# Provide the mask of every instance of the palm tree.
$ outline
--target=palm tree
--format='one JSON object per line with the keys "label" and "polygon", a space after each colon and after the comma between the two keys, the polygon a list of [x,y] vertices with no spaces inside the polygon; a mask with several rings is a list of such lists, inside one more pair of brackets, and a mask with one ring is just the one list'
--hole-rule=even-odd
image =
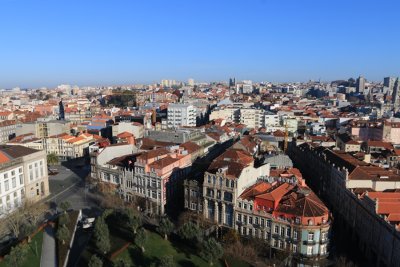
{"label": "palm tree", "polygon": [[59,158],[55,153],[51,153],[47,155],[47,161],[48,165],[55,165],[59,163]]}

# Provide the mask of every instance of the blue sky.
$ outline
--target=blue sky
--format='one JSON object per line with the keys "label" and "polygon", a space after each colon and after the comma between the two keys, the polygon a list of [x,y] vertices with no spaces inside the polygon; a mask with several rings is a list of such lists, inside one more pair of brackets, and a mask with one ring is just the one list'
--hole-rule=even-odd
{"label": "blue sky", "polygon": [[0,88],[51,86],[63,83],[83,85],[106,85],[151,82],[167,79],[186,80],[191,77],[197,81],[226,80],[232,76],[241,79],[276,81],[305,81],[311,79],[328,80],[355,77],[361,74],[371,80],[380,80],[389,75],[400,75],[400,14],[400,1],[396,0],[198,0],[48,0],[0,0]]}

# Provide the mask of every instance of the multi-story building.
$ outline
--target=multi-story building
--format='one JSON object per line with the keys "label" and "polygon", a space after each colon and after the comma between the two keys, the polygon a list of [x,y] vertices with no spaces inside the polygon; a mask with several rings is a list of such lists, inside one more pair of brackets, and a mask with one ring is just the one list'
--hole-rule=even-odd
{"label": "multi-story building", "polygon": [[154,150],[144,152],[137,156],[133,169],[126,172],[123,191],[125,199],[129,201],[139,199],[144,200],[144,205],[143,209],[148,213],[162,215],[168,211],[173,212],[178,206],[177,197],[183,183],[183,178],[189,173],[192,162],[192,154],[178,146],[173,146],[166,148],[161,148]]}
{"label": "multi-story building", "polygon": [[18,124],[15,131],[17,136],[24,135],[24,134],[33,133],[38,138],[44,138],[65,133],[70,133],[70,121],[58,120],[53,120],[43,119],[34,122],[30,122]]}
{"label": "multi-story building", "polygon": [[248,187],[255,183],[258,177],[269,174],[270,169],[268,164],[257,167],[254,167],[254,160],[251,154],[246,151],[231,148],[218,157],[213,161],[204,175],[203,188],[203,203],[199,209],[203,209],[203,217],[218,224],[230,227],[234,227],[234,209],[238,196]]}
{"label": "multi-story building", "polygon": [[144,125],[136,122],[119,122],[112,125],[112,136],[115,137],[119,134],[124,132],[128,132],[133,134],[135,139],[138,139],[143,138],[144,134]]}
{"label": "multi-story building", "polygon": [[400,235],[397,226],[398,222],[393,215],[390,220],[387,216],[389,212],[395,214],[398,207],[384,204],[382,210],[379,204],[369,204],[360,198],[360,194],[366,191],[376,191],[395,190],[400,188],[400,176],[396,170],[384,169],[360,160],[343,151],[334,151],[321,147],[315,147],[307,142],[298,146],[290,145],[290,156],[306,177],[309,185],[325,202],[333,213],[338,226],[341,231],[340,235],[349,237],[347,241],[360,249],[371,265],[376,266],[400,266]]}
{"label": "multi-story building", "polygon": [[238,107],[233,107],[227,106],[229,107],[220,107],[213,110],[210,115],[209,119],[211,120],[222,119],[226,121],[227,122],[239,122],[240,115],[240,111]]}
{"label": "multi-story building", "polygon": [[0,144],[2,144],[6,143],[13,137],[15,137],[16,129],[16,122],[12,120],[6,120],[0,122]]}
{"label": "multi-story building", "polygon": [[61,160],[65,160],[77,158],[82,157],[89,154],[89,146],[95,142],[96,136],[90,134],[84,133],[77,136],[73,136],[65,133],[62,134],[48,137],[43,139],[43,147],[45,151],[49,154],[53,153],[58,155]]}
{"label": "multi-story building", "polygon": [[196,109],[193,105],[187,104],[182,104],[178,103],[176,104],[169,104],[168,109],[168,128],[178,128],[182,126],[196,127],[196,120],[197,114]]}
{"label": "multi-story building", "polygon": [[240,123],[245,124],[248,128],[259,129],[260,127],[264,127],[264,110],[259,109],[247,108],[241,108],[240,111]]}
{"label": "multi-story building", "polygon": [[322,202],[308,187],[300,185],[298,180],[293,176],[275,178],[270,177],[260,180],[248,188],[239,196],[235,209],[236,217],[235,227],[242,236],[248,236],[263,239],[273,248],[287,251],[299,261],[315,260],[328,257],[328,236],[330,227],[329,212],[327,208]]}
{"label": "multi-story building", "polygon": [[[104,178],[104,174],[110,167],[106,165],[113,165],[107,163],[114,159],[126,155],[131,155],[136,153],[137,149],[134,145],[126,143],[118,144],[111,145],[101,148],[95,145],[90,146],[90,156],[91,174],[91,178],[95,181],[100,182],[105,181],[109,182],[113,182],[113,179],[108,180]],[[123,183],[121,178],[118,183],[114,182],[115,185]]]}
{"label": "multi-story building", "polygon": [[24,202],[28,201],[32,203],[42,199],[49,195],[49,190],[47,168],[46,154],[45,152],[21,146],[12,146],[2,145],[0,148],[0,217],[6,215],[22,205]]}

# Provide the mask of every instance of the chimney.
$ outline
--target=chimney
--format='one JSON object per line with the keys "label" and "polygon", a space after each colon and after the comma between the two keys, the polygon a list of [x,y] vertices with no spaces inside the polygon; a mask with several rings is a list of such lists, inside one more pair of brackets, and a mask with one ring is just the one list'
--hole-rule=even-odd
{"label": "chimney", "polygon": [[371,163],[371,154],[365,154],[364,157],[363,161],[367,163]]}

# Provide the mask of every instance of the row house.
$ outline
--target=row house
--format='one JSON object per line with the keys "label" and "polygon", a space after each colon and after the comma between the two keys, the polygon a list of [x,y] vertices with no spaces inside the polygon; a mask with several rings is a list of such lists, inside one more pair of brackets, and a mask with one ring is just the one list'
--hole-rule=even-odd
{"label": "row house", "polygon": [[97,136],[85,133],[81,134],[77,136],[73,136],[65,133],[59,135],[51,136],[43,139],[43,147],[45,151],[49,154],[53,153],[57,155],[61,160],[65,160],[77,158],[82,157],[89,154],[89,146],[95,142],[96,138],[100,138]]}
{"label": "row house", "polygon": [[359,198],[359,192],[376,191],[380,192],[400,189],[400,177],[397,170],[387,169],[359,160],[348,153],[341,151],[335,151],[321,147],[316,147],[306,143],[297,146],[291,143],[290,150],[290,157],[308,179],[308,184],[325,202],[333,213],[340,228],[340,236],[349,236],[349,240],[354,246],[359,248],[368,261],[375,266],[400,266],[400,233],[395,226],[387,222],[383,216],[377,214],[376,209],[370,208]]}

